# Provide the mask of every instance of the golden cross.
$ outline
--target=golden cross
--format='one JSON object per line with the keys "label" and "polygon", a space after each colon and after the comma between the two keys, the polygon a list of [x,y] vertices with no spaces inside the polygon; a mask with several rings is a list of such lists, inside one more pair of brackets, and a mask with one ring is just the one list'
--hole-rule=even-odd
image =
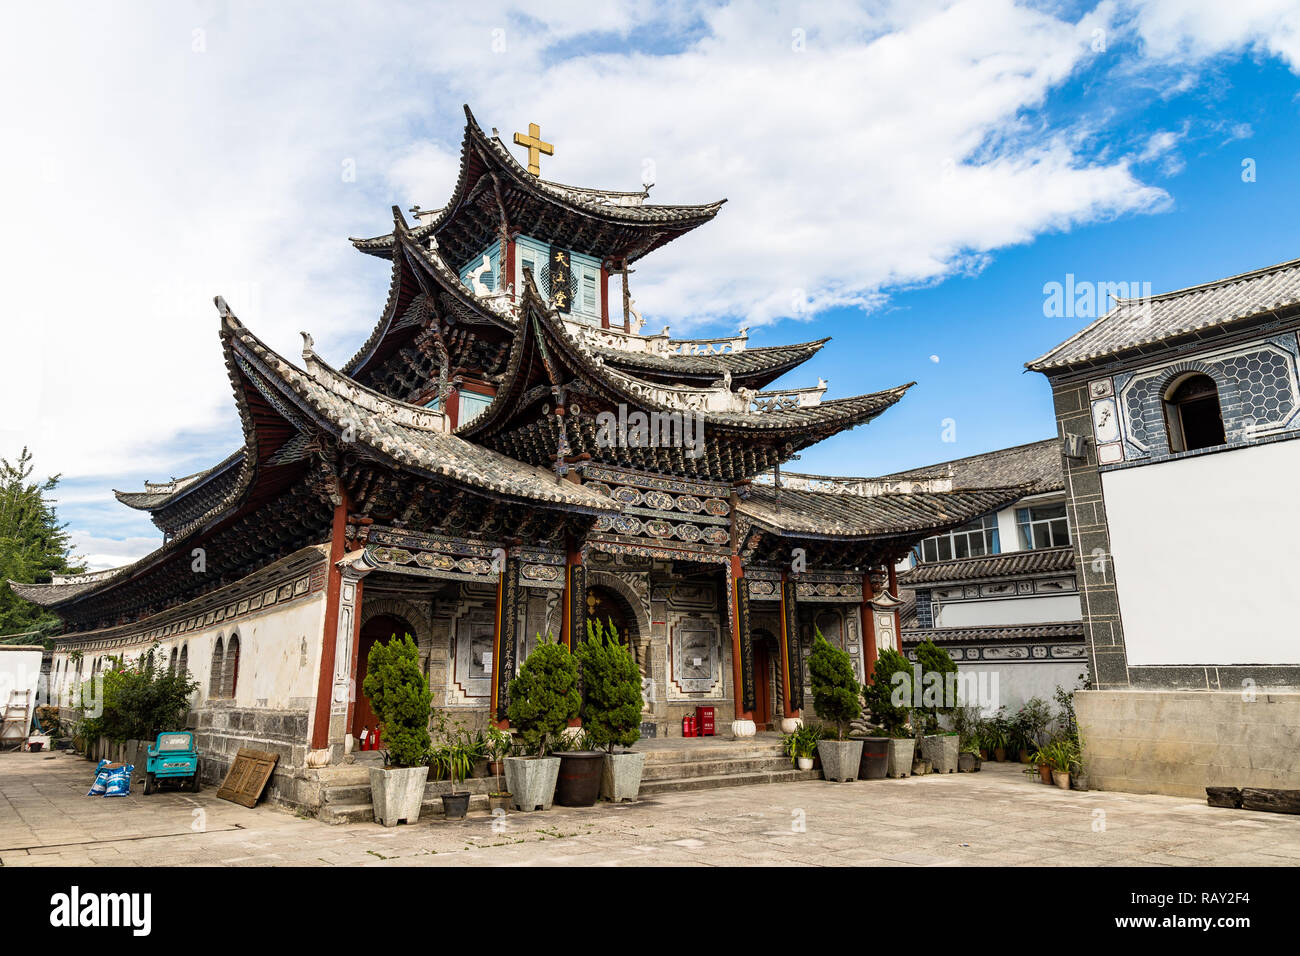
{"label": "golden cross", "polygon": [[530,122],[528,137],[518,132],[514,133],[514,144],[528,148],[528,171],[535,176],[540,177],[540,153],[551,157],[554,153],[554,148],[552,144],[540,140],[540,125]]}

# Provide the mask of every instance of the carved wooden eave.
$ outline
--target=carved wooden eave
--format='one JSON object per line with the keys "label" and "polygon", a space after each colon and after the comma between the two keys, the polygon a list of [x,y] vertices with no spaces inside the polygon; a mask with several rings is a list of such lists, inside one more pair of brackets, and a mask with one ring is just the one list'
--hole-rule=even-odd
{"label": "carved wooden eave", "polygon": [[[630,263],[715,217],[726,200],[700,205],[662,205],[646,203],[646,190],[628,192],[570,186],[539,179],[517,162],[501,138],[485,134],[466,105],[466,120],[458,179],[448,202],[413,231],[417,242],[434,238],[450,263],[462,265],[499,237],[503,217],[513,231],[546,237],[576,251],[600,258],[626,258]],[[352,239],[355,247],[366,253],[387,258],[393,255],[394,236],[390,234],[369,239]]]}

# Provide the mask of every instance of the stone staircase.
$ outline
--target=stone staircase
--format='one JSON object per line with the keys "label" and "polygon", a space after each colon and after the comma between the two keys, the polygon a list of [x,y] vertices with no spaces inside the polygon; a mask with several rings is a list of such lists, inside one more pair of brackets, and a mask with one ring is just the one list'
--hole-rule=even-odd
{"label": "stone staircase", "polygon": [[[646,753],[640,796],[642,800],[666,793],[821,779],[820,770],[797,771],[782,753],[780,738],[761,736],[744,740],[704,738],[699,741],[678,739],[645,741],[638,748]],[[321,802],[319,820],[332,824],[374,822],[367,761],[318,770]],[[435,819],[443,817],[441,795],[452,789],[445,780],[427,782],[420,819]],[[469,813],[488,810],[487,794],[498,787],[496,778],[467,780],[459,789],[471,791]]]}

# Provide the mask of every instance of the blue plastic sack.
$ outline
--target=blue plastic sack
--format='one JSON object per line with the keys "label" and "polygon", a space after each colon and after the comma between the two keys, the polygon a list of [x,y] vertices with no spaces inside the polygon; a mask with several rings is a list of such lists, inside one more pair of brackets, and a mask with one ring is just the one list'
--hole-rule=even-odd
{"label": "blue plastic sack", "polygon": [[130,778],[135,766],[127,764],[119,768],[112,770],[109,774],[104,795],[106,797],[116,797],[130,795]]}
{"label": "blue plastic sack", "polygon": [[101,759],[96,770],[96,777],[87,796],[101,796],[105,794],[107,787],[107,782],[111,771],[105,769],[106,765],[111,762],[106,759]]}

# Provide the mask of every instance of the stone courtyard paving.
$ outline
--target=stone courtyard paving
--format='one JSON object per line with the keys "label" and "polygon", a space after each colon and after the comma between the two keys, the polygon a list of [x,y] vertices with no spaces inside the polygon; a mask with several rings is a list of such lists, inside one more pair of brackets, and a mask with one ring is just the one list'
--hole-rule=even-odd
{"label": "stone courtyard paving", "polygon": [[1203,803],[1169,796],[1066,792],[1033,781],[1016,765],[985,764],[981,773],[837,784],[820,781],[665,794],[638,803],[507,816],[501,833],[485,813],[454,824],[437,819],[389,829],[371,823],[334,827],[272,807],[245,808],[216,798],[214,787],[197,794],[165,793],[144,797],[137,786],[128,798],[87,798],[94,765],[73,755],[0,753],[0,866],[490,865],[855,865],[888,866],[965,865],[1203,865],[1300,866],[1300,817],[1210,808]]}

